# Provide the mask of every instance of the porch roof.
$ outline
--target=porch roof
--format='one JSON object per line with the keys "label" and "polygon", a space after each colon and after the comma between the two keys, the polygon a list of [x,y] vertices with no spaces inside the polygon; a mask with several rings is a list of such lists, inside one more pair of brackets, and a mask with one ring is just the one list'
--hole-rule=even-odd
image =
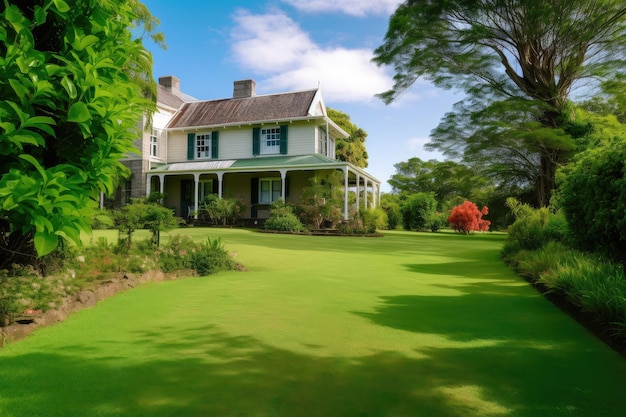
{"label": "porch roof", "polygon": [[154,167],[147,174],[178,174],[202,172],[239,172],[272,171],[283,169],[289,170],[308,169],[339,169],[343,167],[348,167],[351,172],[357,172],[361,175],[368,178],[373,181],[380,184],[380,181],[366,172],[362,169],[347,162],[335,160],[319,154],[307,154],[309,155],[287,156],[274,156],[229,160],[217,160],[185,162],[167,164]]}

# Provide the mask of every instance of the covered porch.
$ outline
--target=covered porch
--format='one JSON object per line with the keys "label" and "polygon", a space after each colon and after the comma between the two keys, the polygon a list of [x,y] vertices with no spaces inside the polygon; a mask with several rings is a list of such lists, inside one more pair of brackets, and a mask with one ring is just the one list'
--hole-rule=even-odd
{"label": "covered porch", "polygon": [[297,203],[303,189],[310,186],[310,178],[321,172],[337,170],[343,173],[343,193],[344,199],[342,212],[344,220],[348,220],[350,205],[349,201],[350,191],[356,194],[355,206],[361,208],[374,208],[378,206],[380,197],[380,181],[359,168],[349,163],[331,159],[321,155],[306,155],[302,156],[283,156],[230,160],[183,162],[153,167],[147,174],[146,197],[153,192],[161,192],[167,195],[166,205],[175,209],[177,215],[184,218],[197,218],[206,194],[215,194],[221,198],[240,198],[247,207],[244,217],[250,219],[264,219],[269,217],[269,207],[272,202],[279,198],[288,203]]}

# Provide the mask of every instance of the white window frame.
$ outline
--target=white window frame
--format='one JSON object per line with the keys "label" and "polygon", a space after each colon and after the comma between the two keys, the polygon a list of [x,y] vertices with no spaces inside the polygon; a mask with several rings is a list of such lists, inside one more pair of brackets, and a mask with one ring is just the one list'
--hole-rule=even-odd
{"label": "white window frame", "polygon": [[149,153],[151,157],[158,157],[158,142],[159,134],[158,130],[153,128],[151,131],[150,136],[150,151]]}
{"label": "white window frame", "polygon": [[211,133],[199,133],[201,134],[196,134],[195,139],[194,151],[195,159],[211,159],[212,149],[212,137]]}
{"label": "white window frame", "polygon": [[318,127],[318,153],[323,155],[325,156],[329,156],[327,134],[325,130],[320,127],[319,129]]}
{"label": "white window frame", "polygon": [[[278,200],[282,198],[282,181],[280,177],[271,177],[267,178],[259,178],[259,196],[258,200],[260,204],[269,204],[273,203]],[[266,184],[266,187],[263,185]]]}
{"label": "white window frame", "polygon": [[260,154],[279,154],[280,150],[281,130],[279,126],[274,127],[261,128],[260,133]]}

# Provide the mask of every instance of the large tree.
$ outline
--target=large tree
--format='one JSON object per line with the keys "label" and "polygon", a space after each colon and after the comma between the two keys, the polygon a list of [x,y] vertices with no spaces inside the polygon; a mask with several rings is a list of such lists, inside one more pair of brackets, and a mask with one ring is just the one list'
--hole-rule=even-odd
{"label": "large tree", "polygon": [[374,61],[380,65],[393,65],[396,71],[394,88],[380,95],[388,104],[421,77],[431,80],[435,85],[445,88],[458,88],[467,92],[467,98],[456,105],[433,132],[431,146],[452,157],[463,157],[468,161],[489,166],[491,172],[502,179],[536,187],[540,206],[548,204],[555,182],[555,171],[576,149],[576,138],[585,134],[587,127],[579,125],[572,115],[571,94],[574,87],[590,93],[603,85],[609,86],[610,93],[623,94],[626,44],[626,3],[622,0],[408,0],[398,8],[391,18],[384,42],[376,51]]}
{"label": "large tree", "polygon": [[336,156],[338,160],[349,162],[359,167],[364,168],[368,166],[368,156],[365,145],[367,133],[352,122],[349,115],[338,110],[328,108],[328,116],[340,127],[350,135],[348,138],[337,140],[336,147]]}
{"label": "large tree", "polygon": [[0,14],[0,179],[0,270],[16,262],[31,262],[35,257],[47,254],[65,239],[80,242],[80,232],[89,230],[89,212],[95,206],[98,192],[113,193],[116,179],[123,168],[119,161],[132,147],[142,117],[154,109],[154,102],[145,96],[155,90],[152,74],[152,59],[139,38],[142,30],[152,35],[156,21],[138,0],[76,1],[53,0],[13,1],[4,0]]}

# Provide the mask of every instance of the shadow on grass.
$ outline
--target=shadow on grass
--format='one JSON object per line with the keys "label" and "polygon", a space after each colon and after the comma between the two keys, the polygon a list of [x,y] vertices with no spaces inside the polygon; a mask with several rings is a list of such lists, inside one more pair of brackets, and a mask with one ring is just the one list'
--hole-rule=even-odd
{"label": "shadow on grass", "polygon": [[300,354],[275,348],[248,336],[231,336],[212,326],[184,330],[175,338],[170,336],[175,329],[167,328],[163,332],[138,332],[135,342],[145,347],[145,356],[128,361],[121,350],[118,357],[99,358],[76,344],[58,351],[3,358],[0,373],[0,410],[3,417],[32,416],[63,417],[130,416],[213,416],[307,416],[318,417],[372,416],[441,416],[617,416],[626,404],[621,394],[625,377],[616,369],[605,374],[603,380],[589,379],[590,373],[597,376],[598,361],[589,361],[585,353],[570,346],[538,351],[524,343],[509,341],[478,348],[429,348],[422,357],[410,358],[391,352],[382,352],[364,357],[322,357]]}

